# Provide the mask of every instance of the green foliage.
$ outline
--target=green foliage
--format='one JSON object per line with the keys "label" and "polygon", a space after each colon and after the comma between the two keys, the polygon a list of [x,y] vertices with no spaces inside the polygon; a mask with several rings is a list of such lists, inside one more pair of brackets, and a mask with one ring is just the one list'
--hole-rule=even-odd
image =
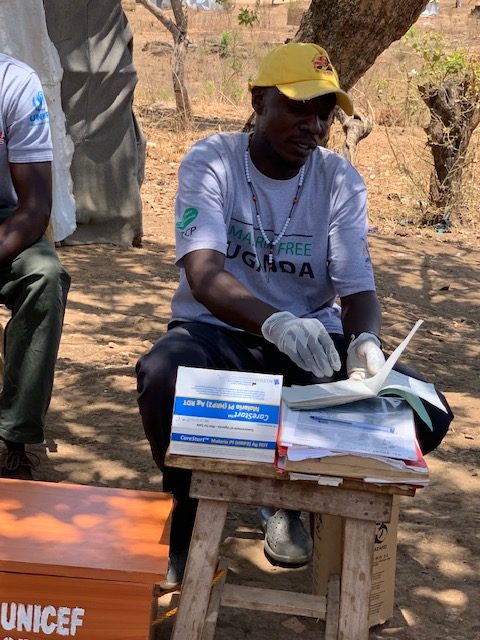
{"label": "green foliage", "polygon": [[225,88],[228,89],[228,93],[226,90],[225,92],[231,100],[235,103],[241,103],[244,97],[244,87],[235,82],[231,80]]}
{"label": "green foliage", "polygon": [[251,10],[247,8],[244,8],[239,11],[238,17],[237,15],[238,22],[240,26],[246,26],[253,27],[253,23],[258,22],[258,16],[256,10]]}
{"label": "green foliage", "polygon": [[222,53],[226,54],[232,42],[233,38],[232,32],[230,31],[223,31],[220,37],[219,43]]}
{"label": "green foliage", "polygon": [[229,66],[235,74],[241,72],[243,68],[242,62],[238,54],[239,40],[238,30],[234,30],[232,31],[225,31],[221,34],[219,42],[220,50],[220,54],[222,58],[227,58]]}
{"label": "green foliage", "polygon": [[225,9],[223,10],[230,10],[233,8],[234,4],[232,1],[233,0],[216,0],[216,3],[220,5]]}
{"label": "green foliage", "polygon": [[231,68],[234,73],[238,73],[242,71],[243,67],[241,60],[237,57],[233,57],[231,63]]}
{"label": "green foliage", "polygon": [[203,88],[203,92],[209,97],[215,96],[216,92],[216,88],[215,84],[212,80],[208,80],[204,83]]}
{"label": "green foliage", "polygon": [[419,31],[414,25],[403,38],[420,57],[422,61],[421,67],[418,71],[412,70],[411,74],[418,76],[417,80],[418,84],[426,82],[439,86],[447,79],[460,79],[467,74],[472,78],[472,89],[480,88],[480,61],[476,58],[469,55],[465,49],[461,48],[449,49],[448,43],[442,35],[436,32],[424,33]]}
{"label": "green foliage", "polygon": [[245,91],[244,83],[241,79],[241,75],[243,70],[242,46],[239,28],[234,28],[231,30],[226,30],[221,33],[219,39],[219,53],[220,63],[218,73],[215,74],[215,78],[205,83],[203,87],[203,93],[209,97],[215,96],[217,100],[228,102],[232,104],[236,104],[242,101],[244,97]]}

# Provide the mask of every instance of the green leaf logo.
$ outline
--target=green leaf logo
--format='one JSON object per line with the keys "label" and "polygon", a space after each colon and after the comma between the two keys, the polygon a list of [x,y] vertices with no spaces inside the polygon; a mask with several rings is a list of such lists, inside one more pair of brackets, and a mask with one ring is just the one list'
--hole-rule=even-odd
{"label": "green leaf logo", "polygon": [[196,218],[198,215],[198,210],[192,207],[185,209],[182,220],[176,223],[176,227],[181,230],[185,230]]}

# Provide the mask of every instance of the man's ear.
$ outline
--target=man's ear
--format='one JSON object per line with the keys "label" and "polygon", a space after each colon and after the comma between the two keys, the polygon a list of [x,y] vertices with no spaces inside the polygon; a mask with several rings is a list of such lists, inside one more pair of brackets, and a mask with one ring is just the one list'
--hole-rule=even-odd
{"label": "man's ear", "polygon": [[253,87],[251,91],[252,96],[251,100],[252,106],[256,114],[261,115],[262,111],[263,112],[265,96],[265,87]]}

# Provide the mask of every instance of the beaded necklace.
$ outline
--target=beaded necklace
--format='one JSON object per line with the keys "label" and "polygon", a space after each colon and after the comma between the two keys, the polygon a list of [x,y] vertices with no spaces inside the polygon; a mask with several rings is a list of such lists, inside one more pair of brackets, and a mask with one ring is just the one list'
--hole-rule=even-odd
{"label": "beaded necklace", "polygon": [[269,274],[273,266],[273,253],[275,247],[285,234],[291,220],[295,206],[298,202],[304,179],[305,169],[305,165],[302,166],[299,173],[299,179],[296,191],[290,210],[283,226],[280,232],[277,236],[270,240],[265,232],[257,202],[258,200],[255,192],[253,186],[248,164],[249,148],[246,147],[244,157],[244,169],[246,180],[250,189],[255,210],[255,215],[263,239],[267,246],[268,252],[268,261],[267,268]]}

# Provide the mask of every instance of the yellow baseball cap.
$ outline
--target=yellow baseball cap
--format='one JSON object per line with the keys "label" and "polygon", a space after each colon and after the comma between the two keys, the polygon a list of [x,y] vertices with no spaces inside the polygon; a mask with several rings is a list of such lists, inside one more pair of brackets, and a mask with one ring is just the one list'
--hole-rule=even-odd
{"label": "yellow baseball cap", "polygon": [[290,42],[290,43],[278,46],[265,55],[260,64],[258,76],[249,82],[249,90],[256,86],[265,87],[275,86],[279,91],[292,100],[309,100],[330,93],[335,93],[337,105],[349,116],[353,116],[353,104],[348,94],[341,89],[337,73],[333,67],[326,51],[321,47],[312,43],[304,43]]}

